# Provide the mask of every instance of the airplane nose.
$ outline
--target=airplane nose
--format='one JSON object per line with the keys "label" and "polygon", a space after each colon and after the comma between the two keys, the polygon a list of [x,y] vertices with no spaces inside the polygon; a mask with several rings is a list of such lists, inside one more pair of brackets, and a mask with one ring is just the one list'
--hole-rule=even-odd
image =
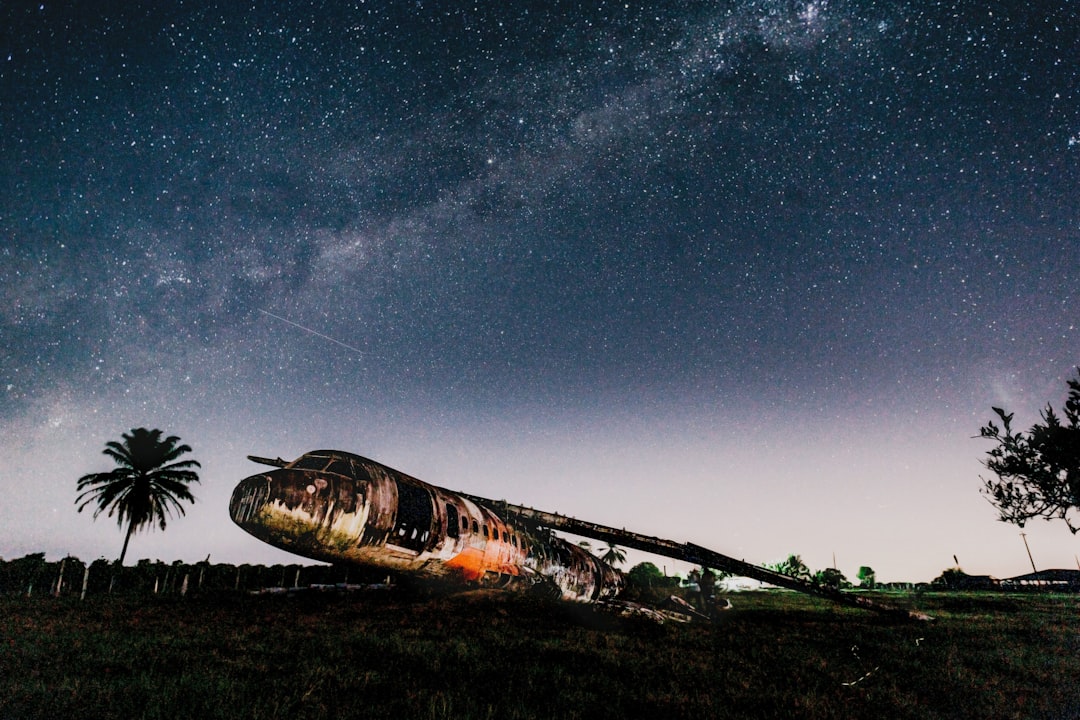
{"label": "airplane nose", "polygon": [[273,519],[291,518],[297,522],[316,523],[324,514],[331,495],[327,479],[319,474],[307,470],[279,469],[252,476],[241,481],[234,490],[230,504],[230,514],[235,522],[250,533],[259,534],[268,524],[279,525]]}
{"label": "airplane nose", "polygon": [[267,506],[271,498],[273,481],[268,472],[246,478],[239,483],[234,490],[230,502],[229,511],[232,519],[236,524],[246,529],[254,521],[258,518],[263,508]]}
{"label": "airplane nose", "polygon": [[365,486],[351,478],[299,468],[284,468],[251,476],[241,481],[233,491],[229,510],[232,520],[246,532],[269,544],[316,559],[335,561],[340,553],[359,544],[365,529],[368,513]]}

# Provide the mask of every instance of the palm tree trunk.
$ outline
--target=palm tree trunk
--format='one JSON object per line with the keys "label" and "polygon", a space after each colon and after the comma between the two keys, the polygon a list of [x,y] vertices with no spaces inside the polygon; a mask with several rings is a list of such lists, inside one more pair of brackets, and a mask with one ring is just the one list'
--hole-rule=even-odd
{"label": "palm tree trunk", "polygon": [[134,522],[129,522],[129,526],[125,538],[121,554],[118,563],[122,567],[126,554],[130,538],[132,535],[135,528]]}

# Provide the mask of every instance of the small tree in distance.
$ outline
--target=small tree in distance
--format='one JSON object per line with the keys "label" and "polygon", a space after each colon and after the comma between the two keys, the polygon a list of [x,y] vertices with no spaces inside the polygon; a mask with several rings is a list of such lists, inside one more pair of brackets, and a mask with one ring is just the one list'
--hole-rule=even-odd
{"label": "small tree in distance", "polygon": [[983,463],[996,477],[989,479],[983,478],[983,494],[999,510],[999,520],[1023,527],[1030,518],[1062,519],[1074,535],[1080,530],[1068,516],[1071,512],[1080,508],[1080,379],[1067,381],[1069,392],[1063,411],[1064,423],[1049,403],[1040,413],[1042,423],[1036,423],[1026,433],[1012,429],[1013,414],[997,407],[991,408],[1001,421],[1000,427],[992,421],[980,429],[980,437],[995,441],[997,445],[989,451]]}
{"label": "small tree in distance", "polygon": [[811,580],[812,575],[808,567],[798,554],[791,554],[783,561],[766,567],[782,574],[802,580],[807,581]]}
{"label": "small tree in distance", "polygon": [[651,587],[664,577],[663,574],[655,564],[645,561],[634,566],[628,571],[628,576],[631,582],[641,587]]}
{"label": "small tree in distance", "polygon": [[818,585],[834,589],[846,588],[852,586],[842,572],[835,568],[826,568],[814,574],[813,582]]}
{"label": "small tree in distance", "polygon": [[860,582],[860,586],[869,589],[874,589],[876,582],[876,573],[870,566],[860,566],[857,575],[857,577]]}

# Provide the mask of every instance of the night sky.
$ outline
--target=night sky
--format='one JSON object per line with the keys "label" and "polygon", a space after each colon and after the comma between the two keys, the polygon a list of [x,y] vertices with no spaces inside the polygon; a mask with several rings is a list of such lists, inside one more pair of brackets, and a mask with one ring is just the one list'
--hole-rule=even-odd
{"label": "night sky", "polygon": [[[1031,570],[1017,527],[1003,524],[979,491],[986,442],[974,438],[996,404],[1014,411],[1025,428],[1048,401],[1059,407],[1080,359],[1080,16],[1075,3],[786,2],[244,2],[2,3],[0,22],[0,556],[117,557],[124,537],[113,520],[75,513],[76,478],[113,467],[100,449],[134,426],[158,427],[192,445],[203,477],[186,517],[133,539],[128,559],[289,562],[230,523],[226,504],[236,482],[258,471],[246,454],[291,458],[316,447],[365,455],[435,484],[716,549],[758,563],[799,553],[812,568],[874,566],[880,580],[929,580],[958,558],[965,571],[1006,577]],[[1042,567],[1077,567],[1080,542],[1060,523],[1028,525],[1032,555]]]}

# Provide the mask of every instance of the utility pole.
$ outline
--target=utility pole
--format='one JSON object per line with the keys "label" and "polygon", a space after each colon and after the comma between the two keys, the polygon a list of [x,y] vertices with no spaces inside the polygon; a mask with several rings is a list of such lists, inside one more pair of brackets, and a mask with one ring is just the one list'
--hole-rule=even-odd
{"label": "utility pole", "polygon": [[1019,534],[1022,538],[1034,573],[1035,574],[1036,584],[1042,586],[1039,578],[1038,571],[1036,567],[1031,553],[1030,548],[1026,539],[1026,533],[1022,532]]}

